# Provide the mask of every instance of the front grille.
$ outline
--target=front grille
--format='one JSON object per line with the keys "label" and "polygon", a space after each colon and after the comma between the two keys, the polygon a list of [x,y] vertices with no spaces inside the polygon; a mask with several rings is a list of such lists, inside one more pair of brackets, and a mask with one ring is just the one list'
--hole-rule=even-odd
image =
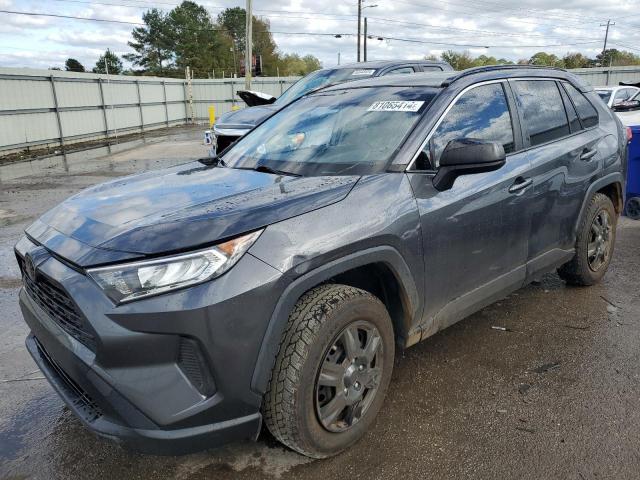
{"label": "front grille", "polygon": [[87,392],[82,389],[75,381],[68,376],[65,372],[52,358],[36,338],[35,339],[40,355],[49,368],[49,370],[56,378],[57,384],[65,390],[65,396],[72,404],[77,411],[87,422],[91,423],[103,416],[102,411]]}
{"label": "front grille", "polygon": [[95,351],[96,344],[94,335],[87,328],[84,318],[76,306],[67,293],[42,275],[38,275],[35,281],[31,279],[28,275],[23,274],[23,282],[27,293],[49,316],[52,320],[73,337],[93,351]]}

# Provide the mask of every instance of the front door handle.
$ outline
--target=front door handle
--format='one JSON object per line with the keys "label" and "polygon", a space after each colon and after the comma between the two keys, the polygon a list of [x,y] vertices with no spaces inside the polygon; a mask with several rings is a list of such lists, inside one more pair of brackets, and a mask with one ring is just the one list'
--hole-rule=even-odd
{"label": "front door handle", "polygon": [[515,182],[509,189],[509,193],[518,193],[522,191],[532,185],[533,181],[530,177],[526,179],[522,177],[518,177]]}
{"label": "front door handle", "polygon": [[585,149],[580,156],[580,159],[584,161],[588,161],[592,159],[597,153],[597,150],[593,149]]}

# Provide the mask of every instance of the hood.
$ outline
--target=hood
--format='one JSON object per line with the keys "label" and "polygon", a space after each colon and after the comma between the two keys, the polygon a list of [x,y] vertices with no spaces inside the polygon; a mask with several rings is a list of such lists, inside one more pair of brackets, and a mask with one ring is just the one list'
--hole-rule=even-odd
{"label": "hood", "polygon": [[73,263],[84,266],[201,247],[305,213],[344,199],[359,178],[355,176],[331,177],[302,177],[282,176],[248,170],[204,166],[199,161],[172,168],[123,178],[90,188],[70,198],[44,215],[26,231],[28,235]]}
{"label": "hood", "polygon": [[263,105],[261,106],[250,107],[225,113],[218,120],[215,125],[215,127],[222,128],[252,128],[271,116],[281,108],[275,105]]}
{"label": "hood", "polygon": [[246,90],[244,91],[238,91],[237,95],[250,107],[262,105],[266,105],[274,103],[277,98],[269,94],[264,93],[255,91]]}

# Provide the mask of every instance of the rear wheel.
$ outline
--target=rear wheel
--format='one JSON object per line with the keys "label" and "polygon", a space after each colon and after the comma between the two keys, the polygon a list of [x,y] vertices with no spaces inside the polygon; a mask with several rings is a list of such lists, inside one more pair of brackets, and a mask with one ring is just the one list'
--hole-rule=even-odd
{"label": "rear wheel", "polygon": [[626,213],[629,218],[636,220],[640,220],[640,197],[632,197],[627,201],[626,208]]}
{"label": "rear wheel", "polygon": [[360,439],[372,423],[382,404],[391,377],[394,355],[394,338],[391,320],[383,304],[368,292],[348,286],[334,284],[320,286],[308,292],[299,300],[290,317],[288,326],[282,341],[268,390],[265,396],[264,416],[267,427],[277,439],[294,450],[311,457],[322,458],[337,454]]}
{"label": "rear wheel", "polygon": [[617,215],[610,199],[604,194],[596,193],[592,198],[579,228],[575,248],[575,254],[572,260],[565,264],[558,270],[559,276],[569,284],[587,286],[599,282],[606,272],[610,263],[614,248],[616,232]]}

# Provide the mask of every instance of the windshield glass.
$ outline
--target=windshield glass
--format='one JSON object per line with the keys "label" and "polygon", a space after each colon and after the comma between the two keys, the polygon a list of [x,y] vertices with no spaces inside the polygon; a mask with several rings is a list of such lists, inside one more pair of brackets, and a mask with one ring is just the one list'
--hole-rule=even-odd
{"label": "windshield glass", "polygon": [[609,100],[612,94],[612,91],[608,90],[596,90],[596,92],[606,104]]}
{"label": "windshield glass", "polygon": [[344,68],[346,69],[319,70],[308,75],[302,78],[283,93],[274,103],[280,106],[286,105],[309,92],[327,85],[353,80],[363,79],[373,76],[377,70],[373,69],[362,69]]}
{"label": "windshield glass", "polygon": [[255,168],[263,166],[284,172],[301,175],[318,175],[365,174],[384,170],[396,151],[440,89],[420,87],[366,87],[317,93],[300,99],[279,112],[252,131],[224,154],[224,161],[228,166],[236,168]]}

